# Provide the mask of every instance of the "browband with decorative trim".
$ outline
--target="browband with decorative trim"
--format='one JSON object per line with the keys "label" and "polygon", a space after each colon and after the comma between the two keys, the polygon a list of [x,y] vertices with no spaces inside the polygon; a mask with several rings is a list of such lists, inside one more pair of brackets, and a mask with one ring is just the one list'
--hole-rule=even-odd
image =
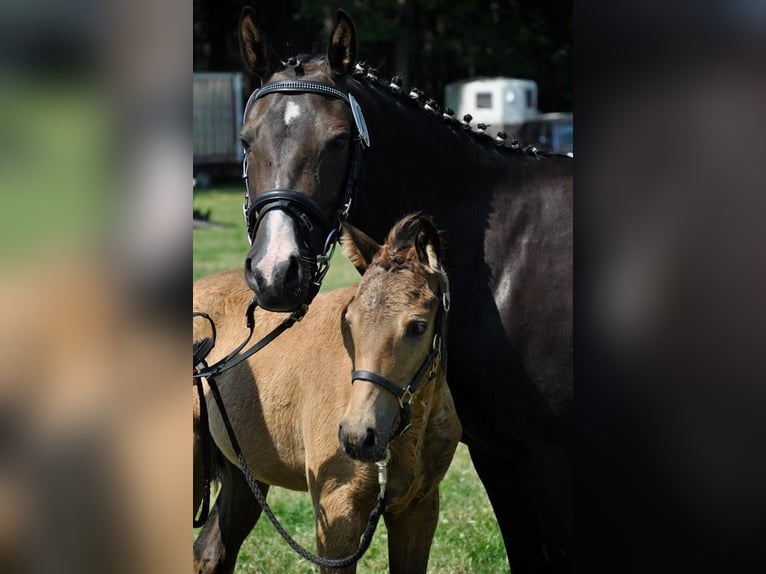
{"label": "browband with decorative trim", "polygon": [[291,80],[285,80],[270,83],[254,91],[249,97],[244,110],[242,123],[245,124],[255,101],[260,98],[272,93],[312,93],[338,98],[351,107],[354,120],[358,132],[362,141],[366,147],[370,148],[370,138],[361,108],[354,97],[332,86],[318,82]]}

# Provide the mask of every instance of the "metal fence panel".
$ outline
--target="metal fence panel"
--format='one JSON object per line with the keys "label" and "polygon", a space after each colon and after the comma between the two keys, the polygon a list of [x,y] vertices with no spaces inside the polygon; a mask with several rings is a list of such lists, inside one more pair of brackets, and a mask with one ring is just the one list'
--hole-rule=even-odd
{"label": "metal fence panel", "polygon": [[242,73],[195,73],[193,77],[193,151],[195,164],[236,163],[242,160],[242,148],[238,138],[242,119]]}

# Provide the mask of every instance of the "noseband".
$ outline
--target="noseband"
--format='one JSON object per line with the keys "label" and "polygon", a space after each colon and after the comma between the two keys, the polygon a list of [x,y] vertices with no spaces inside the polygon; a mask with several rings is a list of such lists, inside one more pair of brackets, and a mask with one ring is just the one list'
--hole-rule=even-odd
{"label": "noseband", "polygon": [[433,379],[439,366],[446,370],[446,349],[445,344],[447,323],[446,318],[450,308],[450,294],[443,281],[440,277],[439,284],[440,305],[437,312],[435,333],[431,349],[407,386],[403,388],[398,386],[387,378],[375,372],[363,370],[353,370],[351,374],[352,383],[356,380],[365,380],[374,384],[395,395],[400,405],[400,419],[398,427],[392,434],[390,440],[395,439],[409,428],[411,420],[411,405],[413,397],[422,383]]}
{"label": "noseband", "polygon": [[275,188],[266,190],[251,201],[248,174],[248,154],[244,153],[242,178],[245,182],[246,191],[243,209],[247,227],[248,241],[252,244],[259,225],[266,213],[275,209],[283,211],[293,218],[312,237],[323,237],[322,251],[316,255],[316,268],[311,279],[311,287],[307,303],[315,296],[328,269],[333,252],[340,233],[340,221],[349,217],[354,191],[358,183],[364,148],[370,146],[369,136],[361,108],[353,96],[327,84],[310,81],[292,81],[288,80],[269,83],[252,93],[245,107],[243,118],[243,126],[253,106],[258,99],[273,93],[293,94],[300,93],[311,93],[339,99],[351,108],[355,124],[354,145],[344,188],[344,192],[335,210],[338,216],[333,219],[326,216],[320,206],[309,196],[297,190],[284,188]]}

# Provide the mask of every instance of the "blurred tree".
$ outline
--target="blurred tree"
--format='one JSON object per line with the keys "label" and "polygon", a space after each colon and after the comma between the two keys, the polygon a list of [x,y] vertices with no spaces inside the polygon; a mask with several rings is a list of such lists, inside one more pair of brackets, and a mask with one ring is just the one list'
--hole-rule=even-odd
{"label": "blurred tree", "polygon": [[[261,2],[255,4],[262,27],[277,52],[285,56],[322,49],[334,21],[335,8],[344,8],[357,24],[359,55],[386,75],[402,75],[406,86],[416,85],[441,101],[445,83],[478,75],[531,78],[539,82],[539,107],[545,111],[571,111],[573,91],[572,1],[494,0],[461,1],[437,0],[337,0],[333,4],[323,0],[286,0],[279,2]],[[241,0],[194,0],[195,70],[240,69],[236,30],[240,10],[246,3]]]}

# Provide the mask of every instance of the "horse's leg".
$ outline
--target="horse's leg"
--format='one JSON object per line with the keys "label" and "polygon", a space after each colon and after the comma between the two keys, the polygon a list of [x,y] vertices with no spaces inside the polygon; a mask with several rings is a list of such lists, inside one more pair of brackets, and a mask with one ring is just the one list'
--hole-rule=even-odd
{"label": "horse's leg", "polygon": [[[551,506],[562,501],[544,500],[545,493],[534,489],[540,477],[535,471],[536,464],[530,464],[530,457],[526,454],[513,463],[491,456],[487,452],[469,445],[472,461],[488,495],[502,533],[511,569],[514,574],[557,572],[566,572],[571,570],[568,560],[560,553],[559,548],[551,547],[551,539],[547,540],[542,531],[542,523],[545,518],[545,505]],[[560,508],[558,512],[568,512],[567,508]],[[572,474],[563,469],[561,474]]]}
{"label": "horse's leg", "polygon": [[[261,513],[261,508],[253,496],[241,471],[227,460],[222,460],[221,489],[215,504],[211,510],[208,519],[194,544],[194,572],[201,574],[229,574],[233,572],[239,550],[241,545],[256,523]],[[258,483],[265,495],[268,491],[268,485]]]}
{"label": "horse's leg", "polygon": [[404,511],[395,516],[387,514],[384,517],[388,533],[389,573],[394,574],[426,574],[428,562],[434,533],[438,524],[439,508],[439,493],[437,488],[430,494],[419,501],[411,505]]}
{"label": "horse's leg", "polygon": [[[331,492],[322,494],[318,503],[316,499],[317,495],[312,488],[316,526],[317,554],[322,557],[338,559],[352,555],[358,549],[360,539],[366,527],[369,515],[374,505],[374,497],[361,503],[353,500],[348,488],[338,488]],[[332,574],[336,573],[351,574],[356,573],[356,563],[343,569],[321,569],[322,574]]]}

